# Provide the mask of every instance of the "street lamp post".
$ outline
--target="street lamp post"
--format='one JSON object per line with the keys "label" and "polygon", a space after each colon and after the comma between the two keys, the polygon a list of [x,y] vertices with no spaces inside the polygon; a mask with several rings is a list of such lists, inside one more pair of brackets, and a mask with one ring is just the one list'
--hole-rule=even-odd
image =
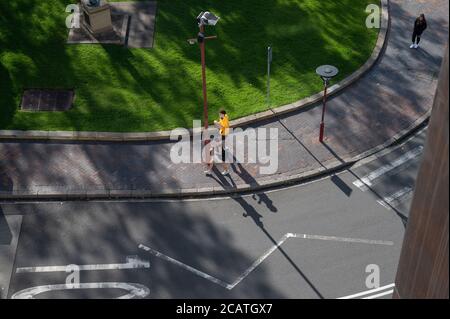
{"label": "street lamp post", "polygon": [[[205,37],[205,26],[208,25],[215,26],[220,18],[209,12],[201,12],[197,18],[199,29],[198,35],[196,39],[188,39],[188,43],[192,45],[198,43],[200,48],[201,54],[202,79],[203,101],[203,110],[204,122],[205,134],[208,129],[208,105],[207,98],[206,75],[206,65],[205,48],[205,44],[206,40],[216,39],[218,36],[213,36]],[[205,143],[206,145],[209,139],[205,139]]]}
{"label": "street lamp post", "polygon": [[336,67],[329,65],[322,65],[316,69],[316,73],[321,77],[324,83],[324,84],[323,107],[320,128],[319,142],[323,143],[325,125],[324,122],[326,108],[327,94],[328,85],[331,79],[336,76],[339,72],[339,71]]}

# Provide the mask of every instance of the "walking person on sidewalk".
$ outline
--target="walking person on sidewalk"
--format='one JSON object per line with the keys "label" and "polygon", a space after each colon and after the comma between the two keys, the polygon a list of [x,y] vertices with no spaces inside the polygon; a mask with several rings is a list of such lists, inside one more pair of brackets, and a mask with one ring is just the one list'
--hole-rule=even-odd
{"label": "walking person on sidewalk", "polygon": [[412,49],[416,49],[419,47],[419,43],[421,39],[421,36],[424,31],[427,27],[427,23],[424,14],[420,14],[420,16],[415,20],[413,33],[412,38],[412,43],[410,47]]}
{"label": "walking person on sidewalk", "polygon": [[229,119],[227,114],[225,110],[221,109],[219,113],[219,121],[214,121],[215,126],[219,128],[220,136],[221,134],[222,146],[222,161],[224,164],[224,170],[221,175],[228,175],[229,173],[228,169],[228,165],[226,162],[226,158],[225,139],[226,137],[229,133]]}
{"label": "walking person on sidewalk", "polygon": [[213,138],[205,147],[206,162],[207,166],[206,170],[204,171],[207,176],[213,175],[212,174],[214,163],[215,158],[217,153],[221,152],[221,139],[219,138]]}

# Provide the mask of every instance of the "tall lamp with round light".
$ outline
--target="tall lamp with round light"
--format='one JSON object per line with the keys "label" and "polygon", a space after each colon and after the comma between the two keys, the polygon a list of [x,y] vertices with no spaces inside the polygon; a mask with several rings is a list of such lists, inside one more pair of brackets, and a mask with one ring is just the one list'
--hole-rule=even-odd
{"label": "tall lamp with round light", "polygon": [[316,73],[320,76],[323,81],[324,85],[323,104],[322,115],[321,119],[320,130],[319,140],[322,144],[324,138],[324,134],[325,126],[324,122],[326,107],[327,96],[327,92],[328,86],[332,78],[334,78],[339,72],[339,70],[335,67],[331,65],[321,65],[323,66],[319,66],[316,70]]}

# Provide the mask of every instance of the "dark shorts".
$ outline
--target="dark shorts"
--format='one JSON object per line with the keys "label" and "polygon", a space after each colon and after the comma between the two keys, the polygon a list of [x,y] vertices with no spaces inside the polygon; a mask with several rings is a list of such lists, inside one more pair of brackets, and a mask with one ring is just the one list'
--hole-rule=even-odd
{"label": "dark shorts", "polygon": [[222,162],[225,162],[226,161],[226,157],[225,142],[225,135],[223,135],[221,136],[222,140]]}

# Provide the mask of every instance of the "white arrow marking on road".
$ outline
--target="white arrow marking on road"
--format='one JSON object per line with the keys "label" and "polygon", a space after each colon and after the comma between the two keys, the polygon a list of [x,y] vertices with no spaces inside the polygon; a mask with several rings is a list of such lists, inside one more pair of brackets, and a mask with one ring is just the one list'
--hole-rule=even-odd
{"label": "white arrow marking on road", "polygon": [[[150,268],[150,262],[141,260],[137,257],[126,257],[126,263],[118,264],[103,264],[81,265],[77,266],[80,271],[86,271],[109,270],[135,269],[142,268]],[[66,272],[66,271],[70,265],[64,266],[47,266],[29,267],[25,267],[17,268],[15,273],[30,273],[53,272]]]}
{"label": "white arrow marking on road", "polygon": [[383,166],[377,169],[364,177],[353,182],[354,185],[364,191],[368,188],[366,187],[372,185],[372,181],[376,179],[382,175],[402,165],[408,161],[415,158],[421,154],[423,150],[423,146],[420,146],[404,154],[396,160],[389,164]]}
{"label": "white arrow marking on road", "polygon": [[[365,296],[367,297],[365,297],[361,299],[372,299],[376,298],[393,293],[393,289],[390,289],[394,287],[396,285],[393,283],[388,285],[374,289],[358,293],[343,297],[337,298],[340,299],[353,299],[359,297]],[[382,291],[381,293],[375,295],[371,295],[371,294]],[[385,291],[383,290],[389,289],[391,290]],[[371,296],[367,296],[368,295],[369,295]]]}
{"label": "white arrow marking on road", "polygon": [[143,298],[150,294],[150,290],[146,286],[139,284],[135,283],[115,282],[100,282],[98,283],[83,283],[71,285],[61,284],[50,285],[40,286],[33,287],[22,290],[14,294],[11,298],[14,299],[31,299],[35,296],[46,292],[55,291],[67,290],[88,289],[120,289],[128,291],[129,293],[125,295],[119,297],[116,299],[122,299]]}
{"label": "white arrow marking on road", "polygon": [[139,248],[144,250],[157,257],[177,265],[199,276],[223,287],[229,290],[233,289],[237,285],[244,279],[266,259],[271,254],[276,250],[289,238],[314,239],[319,240],[334,241],[378,245],[393,245],[394,243],[390,241],[369,240],[365,239],[349,238],[315,235],[299,234],[287,233],[273,246],[269,249],[260,257],[240,276],[231,284],[221,280],[181,262],[158,251],[144,245],[140,243]]}

